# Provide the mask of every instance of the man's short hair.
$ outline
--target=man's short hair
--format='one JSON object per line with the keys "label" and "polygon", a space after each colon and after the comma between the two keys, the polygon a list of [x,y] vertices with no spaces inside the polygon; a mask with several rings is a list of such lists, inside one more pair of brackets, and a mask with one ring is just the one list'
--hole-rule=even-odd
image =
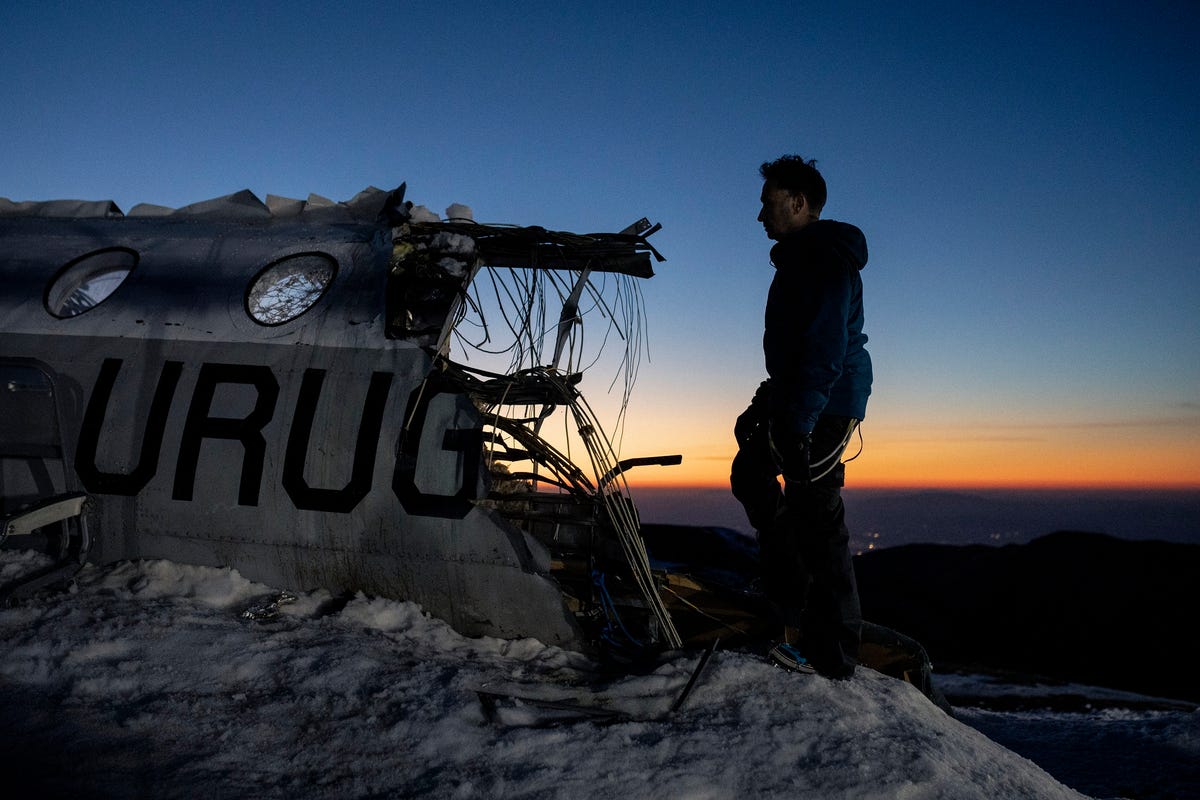
{"label": "man's short hair", "polygon": [[827,201],[827,190],[825,181],[816,167],[816,159],[806,160],[798,155],[785,155],[775,160],[763,163],[760,168],[760,174],[764,180],[771,180],[779,187],[793,194],[803,194],[814,213],[819,214]]}

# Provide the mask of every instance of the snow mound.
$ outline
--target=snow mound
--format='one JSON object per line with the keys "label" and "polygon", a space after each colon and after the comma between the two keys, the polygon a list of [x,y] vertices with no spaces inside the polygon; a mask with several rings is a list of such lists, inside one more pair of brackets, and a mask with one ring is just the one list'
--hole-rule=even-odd
{"label": "snow mound", "polygon": [[[695,666],[697,652],[665,658],[647,674],[607,675],[584,656],[528,640],[468,639],[409,603],[359,596],[338,599],[321,592],[299,594],[264,623],[243,619],[241,610],[279,591],[246,580],[235,571],[147,561],[83,569],[72,592],[44,596],[0,612],[0,721],[9,735],[0,762],[44,792],[93,796],[342,798],[372,796],[438,797],[699,798],[808,796],[826,798],[1080,798],[1039,768],[942,712],[912,687],[865,669],[845,683],[786,673],[742,652],[717,652],[681,711],[666,715]],[[548,697],[578,697],[635,715],[641,720],[602,725],[582,721],[548,728],[488,722],[475,689],[497,686]],[[22,568],[29,556],[4,550],[0,556],[2,574]]]}

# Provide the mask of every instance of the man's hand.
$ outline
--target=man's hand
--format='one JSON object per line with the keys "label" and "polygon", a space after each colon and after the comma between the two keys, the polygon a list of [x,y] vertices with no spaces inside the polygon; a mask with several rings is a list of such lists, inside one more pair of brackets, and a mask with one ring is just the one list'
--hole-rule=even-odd
{"label": "man's hand", "polygon": [[737,419],[734,426],[734,435],[739,447],[744,447],[750,440],[761,424],[762,419],[761,415],[752,403]]}
{"label": "man's hand", "polygon": [[767,414],[767,399],[769,392],[768,382],[764,381],[759,386],[749,406],[736,420],[734,428],[735,439],[740,447],[744,447],[753,436],[765,419]]}
{"label": "man's hand", "polygon": [[783,475],[788,484],[796,486],[807,486],[810,480],[810,472],[811,434],[795,430],[785,423],[771,420],[768,432],[770,451],[777,467]]}

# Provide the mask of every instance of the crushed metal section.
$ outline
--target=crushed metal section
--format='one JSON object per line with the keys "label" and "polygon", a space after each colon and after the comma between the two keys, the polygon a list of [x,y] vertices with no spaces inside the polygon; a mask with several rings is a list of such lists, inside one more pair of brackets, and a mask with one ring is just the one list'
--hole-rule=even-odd
{"label": "crushed metal section", "polygon": [[[613,644],[638,648],[653,641],[677,648],[682,642],[658,590],[623,471],[631,462],[620,461],[609,438],[578,387],[589,360],[575,334],[583,325],[583,298],[611,325],[622,319],[621,342],[637,341],[638,314],[621,315],[613,308],[641,310],[634,279],[652,276],[651,259],[663,259],[645,239],[659,228],[641,220],[622,233],[581,235],[530,228],[459,222],[408,222],[393,229],[393,253],[389,266],[388,335],[414,342],[435,354],[434,372],[440,385],[450,384],[470,397],[483,417],[485,455],[491,483],[485,504],[544,544],[552,553],[552,569],[573,611],[600,623]],[[543,435],[543,430],[558,430],[566,424],[586,456],[583,465]],[[509,362],[491,371],[463,362],[483,353]],[[609,293],[625,298],[625,307],[606,297],[594,277],[613,278]],[[496,309],[490,317],[480,287],[491,288]],[[677,463],[678,457],[633,460],[639,463]],[[549,424],[558,411],[566,416],[564,424]],[[626,375],[637,372],[626,352]]]}
{"label": "crushed metal section", "polygon": [[[459,218],[439,223],[414,212],[403,185],[391,192],[370,187],[342,204],[313,194],[303,200],[268,195],[265,203],[248,190],[176,208],[141,203],[124,213],[113,201],[62,200],[15,202],[0,197],[0,219],[104,220],[169,218],[218,226],[281,222],[374,229],[391,252],[385,277],[383,335],[425,353],[431,366],[426,381],[468,397],[481,414],[487,490],[475,503],[544,545],[550,554],[550,573],[562,591],[566,608],[604,640],[622,645],[678,647],[681,641],[656,585],[666,579],[652,573],[623,471],[641,463],[671,463],[679,457],[619,460],[611,440],[580,391],[581,376],[598,362],[599,351],[616,342],[626,389],[616,427],[620,424],[641,356],[644,318],[638,281],[653,275],[652,264],[664,259],[646,239],[660,228],[642,219],[618,233],[577,234],[532,227],[481,224]],[[309,308],[328,277],[320,270],[300,269],[266,285],[261,294],[247,293],[245,310],[264,326],[281,324]]]}

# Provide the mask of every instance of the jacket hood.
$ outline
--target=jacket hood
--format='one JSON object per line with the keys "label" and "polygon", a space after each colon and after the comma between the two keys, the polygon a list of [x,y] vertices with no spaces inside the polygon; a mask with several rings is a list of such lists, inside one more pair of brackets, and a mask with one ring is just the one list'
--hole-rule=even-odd
{"label": "jacket hood", "polygon": [[841,261],[860,270],[864,268],[869,258],[865,236],[859,228],[849,223],[831,220],[816,220],[776,243],[771,252],[772,261],[777,265],[795,260],[805,260],[821,253],[831,253]]}

